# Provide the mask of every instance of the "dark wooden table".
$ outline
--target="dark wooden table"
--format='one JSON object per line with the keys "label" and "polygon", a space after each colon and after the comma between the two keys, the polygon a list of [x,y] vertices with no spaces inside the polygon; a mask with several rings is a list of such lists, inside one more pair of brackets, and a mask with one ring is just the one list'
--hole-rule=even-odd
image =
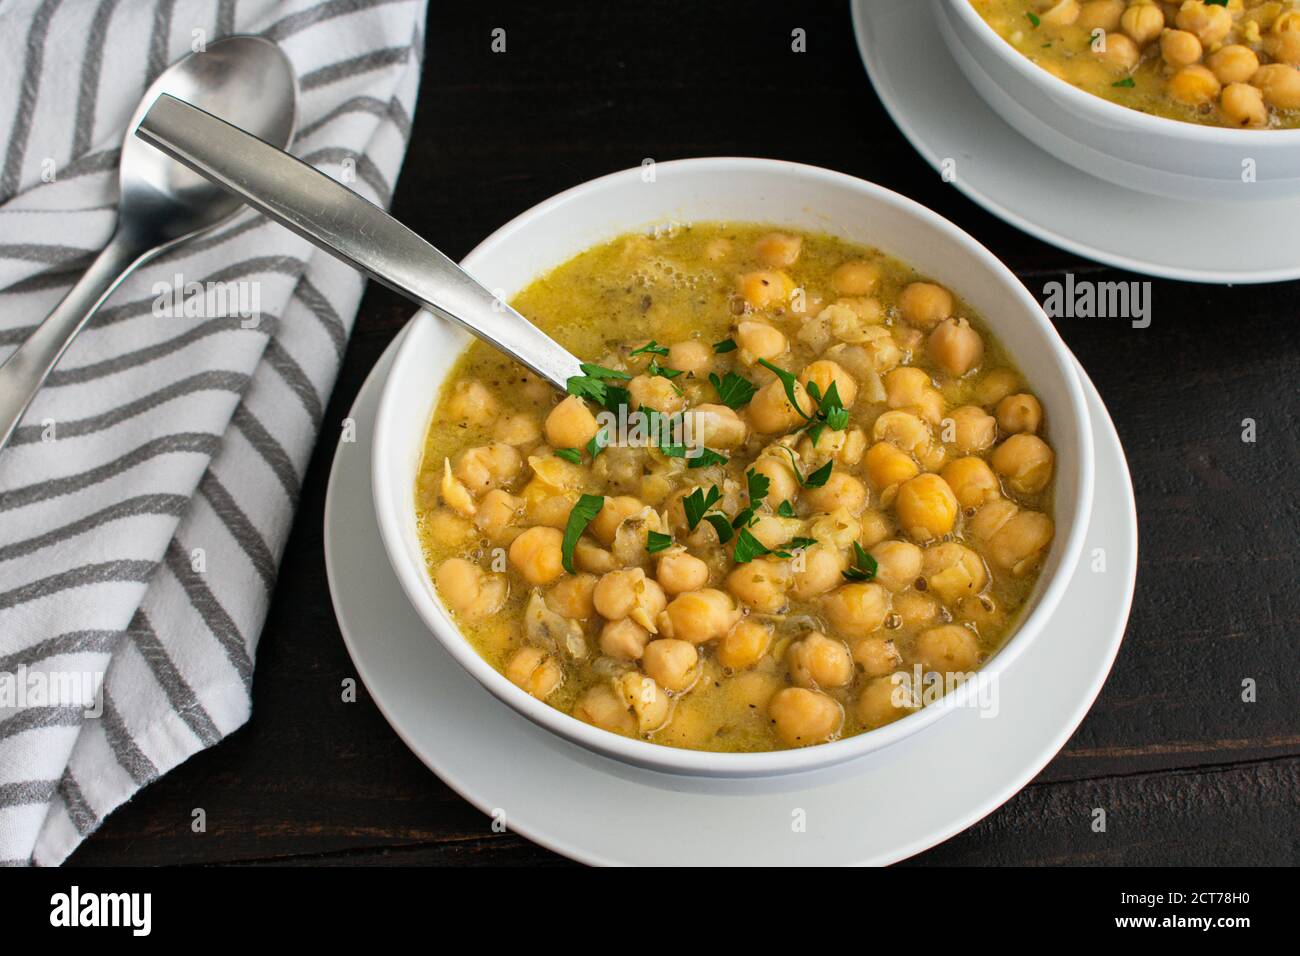
{"label": "dark wooden table", "polygon": [[[1068,745],[1031,785],[975,827],[909,862],[927,864],[1300,864],[1300,710],[1297,706],[1300,435],[1300,284],[1225,288],[1156,280],[1149,329],[1114,320],[1060,320],[1059,330],[1094,379],[1124,441],[1137,493],[1141,557],[1136,599],[1124,645],[1102,695]],[[957,222],[1005,260],[1035,294],[1067,271],[1093,279],[1134,279],[1029,238],[974,206],[926,165],[889,121],[863,73],[844,3],[713,4],[675,2],[549,5],[541,15],[496,4],[437,4],[431,15],[420,106],[392,211],[455,258],[500,224],[556,191],[642,161],[718,154],[775,157],[830,167],[900,190]],[[189,760],[109,818],[72,858],[72,863],[546,864],[564,861],[513,834],[492,834],[489,821],[442,784],[401,744],[362,689],[358,703],[341,702],[341,681],[355,675],[331,610],[322,552],[322,505],[338,427],[370,368],[413,309],[373,284],[364,299],[304,490],[257,658],[253,719],[227,741]],[[1091,832],[1092,808],[1107,808],[1107,833]],[[791,29],[806,30],[807,53],[790,52]],[[189,830],[194,807],[207,810],[207,833]],[[491,53],[491,31],[506,29],[507,53]],[[1241,441],[1245,418],[1257,421],[1258,441]],[[1257,685],[1256,702],[1241,699],[1247,678]]]}

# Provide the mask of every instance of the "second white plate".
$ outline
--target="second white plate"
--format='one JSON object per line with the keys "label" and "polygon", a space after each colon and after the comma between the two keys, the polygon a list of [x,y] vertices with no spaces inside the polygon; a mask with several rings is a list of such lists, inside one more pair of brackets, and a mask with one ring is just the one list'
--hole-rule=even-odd
{"label": "second white plate", "polygon": [[952,58],[937,28],[930,3],[923,0],[854,0],[853,22],[861,55],[876,93],[903,134],[937,171],[945,160],[955,161],[954,185],[979,205],[1021,230],[1062,248],[1119,268],[1165,278],[1214,283],[1259,283],[1300,278],[1300,201],[1234,204],[1181,202],[1119,187],[1086,174],[1048,154],[1002,121],[968,82]]}

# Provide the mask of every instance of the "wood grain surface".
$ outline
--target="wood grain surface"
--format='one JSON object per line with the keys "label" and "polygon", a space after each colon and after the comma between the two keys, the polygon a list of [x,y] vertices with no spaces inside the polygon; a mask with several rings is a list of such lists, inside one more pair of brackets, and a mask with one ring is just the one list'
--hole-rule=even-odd
{"label": "wood grain surface", "polygon": [[[1300,713],[1296,695],[1300,623],[1296,565],[1300,527],[1300,332],[1300,285],[1215,287],[1156,280],[1153,284],[1153,322],[1144,330],[1117,319],[1062,319],[1057,327],[1095,382],[1117,425],[1132,470],[1140,522],[1140,571],[1131,622],[1111,677],[1083,725],[1036,781],[982,822],[910,864],[1295,864],[1300,862]],[[829,167],[897,189],[954,220],[1005,260],[1036,295],[1068,271],[1092,279],[1136,279],[1034,240],[975,207],[927,166],[892,125],[872,91],[854,47],[847,6],[840,3],[705,4],[675,1],[619,4],[435,4],[430,16],[421,99],[393,213],[453,257],[460,257],[498,225],[563,188],[643,161],[710,155],[772,156]],[[563,860],[511,834],[492,834],[487,820],[428,772],[395,736],[363,691],[355,705],[340,702],[340,681],[355,675],[331,611],[322,552],[323,498],[337,430],[369,369],[412,312],[408,305],[372,284],[365,297],[307,478],[257,659],[252,720],[228,740],[179,767],[109,818],[72,858],[74,864],[296,863],[301,864],[564,864]],[[207,811],[208,833],[190,833],[190,812],[199,805]],[[491,53],[491,30],[506,29],[507,52]],[[1108,810],[1104,835],[1089,827],[1096,806]],[[806,30],[807,53],[790,52],[794,28]],[[1257,422],[1257,442],[1241,441],[1246,418]],[[1257,684],[1256,702],[1241,700],[1246,678]]]}

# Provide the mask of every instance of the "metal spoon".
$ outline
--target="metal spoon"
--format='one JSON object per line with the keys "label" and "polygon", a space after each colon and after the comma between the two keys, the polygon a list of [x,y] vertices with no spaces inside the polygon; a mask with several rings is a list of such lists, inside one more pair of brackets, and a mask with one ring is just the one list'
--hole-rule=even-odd
{"label": "metal spoon", "polygon": [[114,234],[89,268],[52,312],[0,368],[0,449],[7,443],[31,401],[71,342],[113,291],[135,268],[188,238],[230,219],[244,206],[225,191],[138,140],[133,134],[147,109],[164,93],[172,93],[229,117],[269,142],[288,148],[296,123],[297,84],[291,64],[276,44],[256,36],[234,36],[209,44],[205,51],[190,54],[169,67],[149,86],[129,123],[121,152],[119,218]]}
{"label": "metal spoon", "polygon": [[135,135],[205,176],[286,227],[438,315],[459,324],[563,391],[570,376],[581,375],[580,361],[521,316],[425,240],[350,189],[281,150],[182,100],[164,94],[145,114]]}

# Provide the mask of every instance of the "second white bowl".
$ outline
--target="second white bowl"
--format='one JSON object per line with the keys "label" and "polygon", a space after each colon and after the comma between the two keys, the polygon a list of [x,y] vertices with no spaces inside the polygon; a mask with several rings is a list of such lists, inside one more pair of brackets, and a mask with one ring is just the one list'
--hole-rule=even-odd
{"label": "second white bowl", "polygon": [[[540,274],[592,246],[625,233],[674,222],[722,221],[764,223],[826,233],[885,251],[954,290],[981,315],[1008,351],[1043,404],[1058,462],[1055,495],[1056,538],[1016,633],[982,670],[993,681],[1032,641],[1052,638],[1043,628],[1065,590],[1079,557],[1092,501],[1094,464],[1091,430],[1082,390],[1066,348],[1032,296],[1005,266],[970,236],[928,209],[874,184],[823,169],[769,160],[723,158],[684,160],[624,171],[578,186],[525,212],[479,245],[462,264],[486,286],[509,298]],[[805,749],[746,754],[715,753],[678,749],[619,736],[586,724],[529,696],[484,661],[461,635],[437,595],[425,564],[416,527],[415,479],[426,434],[442,383],[468,341],[467,333],[425,312],[409,324],[382,394],[373,441],[374,504],[388,557],[408,598],[437,641],[492,694],[530,720],[583,747],[612,758],[659,771],[723,777],[750,777],[791,773],[834,765],[901,741],[968,701],[969,681],[939,702],[878,730]]]}

